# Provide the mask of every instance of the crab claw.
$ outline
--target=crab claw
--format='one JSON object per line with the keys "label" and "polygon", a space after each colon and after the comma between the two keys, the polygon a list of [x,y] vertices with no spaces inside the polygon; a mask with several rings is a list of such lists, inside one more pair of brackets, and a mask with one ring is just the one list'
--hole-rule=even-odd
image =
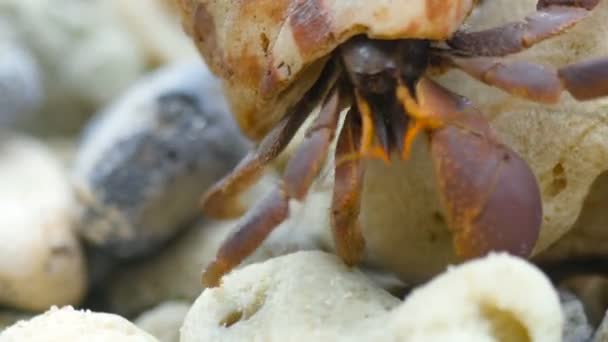
{"label": "crab claw", "polygon": [[523,257],[529,256],[538,237],[542,218],[542,207],[539,189],[535,177],[526,163],[514,151],[484,135],[479,135],[473,130],[482,131],[489,129],[481,117],[468,117],[463,123],[475,130],[450,125],[434,132],[432,136],[431,148],[435,171],[442,202],[447,214],[448,224],[453,231],[456,251],[458,255],[467,258],[483,255],[493,250],[499,250]]}
{"label": "crab claw", "polygon": [[450,111],[450,120],[443,126],[431,132],[431,151],[440,198],[445,211],[447,222],[454,235],[454,243],[457,255],[464,258],[478,257],[492,251],[503,251],[523,257],[529,256],[538,238],[542,219],[542,205],[539,188],[535,177],[527,163],[512,150],[499,142],[497,137],[482,114],[476,111],[467,100],[450,92],[430,80],[417,89],[424,92],[426,110],[439,109]]}

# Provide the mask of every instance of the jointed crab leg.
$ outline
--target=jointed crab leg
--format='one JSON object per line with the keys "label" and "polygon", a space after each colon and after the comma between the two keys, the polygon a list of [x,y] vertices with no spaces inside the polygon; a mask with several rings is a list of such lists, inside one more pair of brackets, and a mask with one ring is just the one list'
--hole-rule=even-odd
{"label": "jointed crab leg", "polygon": [[202,280],[204,285],[210,287],[218,285],[219,279],[249,256],[277,226],[287,218],[289,211],[289,198],[302,199],[318,173],[326,157],[330,143],[333,139],[338,123],[342,103],[340,87],[336,85],[325,100],[318,116],[307,131],[305,139],[288,163],[282,180],[276,189],[269,195],[252,208],[239,225],[236,232],[222,245],[215,259],[203,273]]}
{"label": "jointed crab leg", "polygon": [[608,58],[600,58],[571,64],[559,69],[558,74],[564,86],[578,101],[594,99],[599,97],[608,96]]}
{"label": "jointed crab leg", "polygon": [[538,102],[553,104],[558,102],[561,94],[564,90],[568,91],[578,100],[588,100],[608,95],[608,58],[599,59],[576,63],[569,65],[557,70],[543,65],[521,61],[511,61],[481,57],[479,58],[451,58],[450,63],[475,78],[489,85],[497,87],[512,94]]}
{"label": "jointed crab leg", "polygon": [[432,158],[434,162],[438,188],[448,223],[454,234],[454,243],[457,254],[465,258],[480,256],[492,250],[507,251],[515,255],[528,256],[535,244],[540,228],[542,216],[542,209],[539,189],[534,175],[524,161],[512,150],[500,143],[483,116],[473,108],[468,100],[454,94],[427,78],[421,78],[416,87],[417,102],[407,102],[407,111],[445,122],[442,126],[429,127]]}
{"label": "jointed crab leg", "polygon": [[204,213],[210,217],[217,218],[232,218],[240,216],[244,213],[244,209],[239,202],[239,195],[253,185],[262,176],[264,167],[278,156],[288,144],[314,108],[326,95],[330,87],[334,85],[339,71],[336,65],[330,63],[324,70],[316,83],[292,109],[261,142],[257,149],[249,154],[237,165],[233,171],[211,187],[204,196],[202,201]]}
{"label": "jointed crab leg", "polygon": [[526,17],[523,21],[508,23],[502,26],[475,32],[456,32],[447,43],[459,53],[469,56],[486,56],[499,57],[519,52],[539,42],[557,35],[570,28],[587,16],[600,0],[540,0],[537,5],[538,11]]}
{"label": "jointed crab leg", "polygon": [[349,159],[343,157],[358,154],[360,148],[361,130],[360,123],[356,121],[359,115],[354,105],[345,118],[345,122],[340,134],[335,153],[335,161],[345,160],[341,163],[336,163],[335,170],[331,217],[331,224],[335,246],[338,254],[347,265],[354,265],[358,263],[363,255],[365,243],[358,220],[360,209],[361,194],[364,174],[363,160],[359,158]]}

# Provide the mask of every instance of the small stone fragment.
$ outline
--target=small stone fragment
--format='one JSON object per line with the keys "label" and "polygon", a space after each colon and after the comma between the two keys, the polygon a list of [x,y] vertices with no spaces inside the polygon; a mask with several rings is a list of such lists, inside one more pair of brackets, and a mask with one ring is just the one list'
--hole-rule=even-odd
{"label": "small stone fragment", "polygon": [[563,329],[563,342],[584,342],[589,341],[593,333],[593,329],[588,322],[583,306],[579,299],[573,294],[564,290],[560,290],[559,294],[565,322]]}
{"label": "small stone fragment", "polygon": [[161,342],[179,342],[179,330],[188,311],[191,304],[188,302],[182,302],[174,301],[164,303],[140,315],[134,322],[138,327],[151,334],[157,338]]}

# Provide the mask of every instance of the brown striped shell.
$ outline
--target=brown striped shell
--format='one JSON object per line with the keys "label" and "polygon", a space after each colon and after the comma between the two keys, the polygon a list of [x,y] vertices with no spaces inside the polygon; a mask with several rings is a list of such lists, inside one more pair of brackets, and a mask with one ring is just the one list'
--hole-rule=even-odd
{"label": "brown striped shell", "polygon": [[437,40],[446,40],[460,26],[473,7],[476,0],[175,0],[181,11],[185,29],[195,42],[205,60],[214,73],[224,80],[227,96],[239,125],[248,136],[254,139],[261,139],[281,117],[315,82],[330,53],[340,44],[355,35],[365,33],[371,38],[384,39],[413,38]]}

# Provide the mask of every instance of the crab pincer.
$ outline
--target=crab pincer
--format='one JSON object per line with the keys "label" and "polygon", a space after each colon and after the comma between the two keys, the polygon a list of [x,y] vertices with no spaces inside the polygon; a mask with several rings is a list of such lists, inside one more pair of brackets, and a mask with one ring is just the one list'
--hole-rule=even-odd
{"label": "crab pincer", "polygon": [[449,228],[452,232],[456,252],[460,257],[469,258],[480,256],[492,251],[504,251],[523,257],[529,256],[538,237],[542,219],[542,205],[539,188],[535,176],[525,161],[506,145],[502,144],[483,115],[476,110],[468,100],[450,92],[433,81],[423,78],[416,87],[420,109],[427,113],[437,113],[446,124],[439,128],[430,131],[430,150],[434,166],[437,185]]}

